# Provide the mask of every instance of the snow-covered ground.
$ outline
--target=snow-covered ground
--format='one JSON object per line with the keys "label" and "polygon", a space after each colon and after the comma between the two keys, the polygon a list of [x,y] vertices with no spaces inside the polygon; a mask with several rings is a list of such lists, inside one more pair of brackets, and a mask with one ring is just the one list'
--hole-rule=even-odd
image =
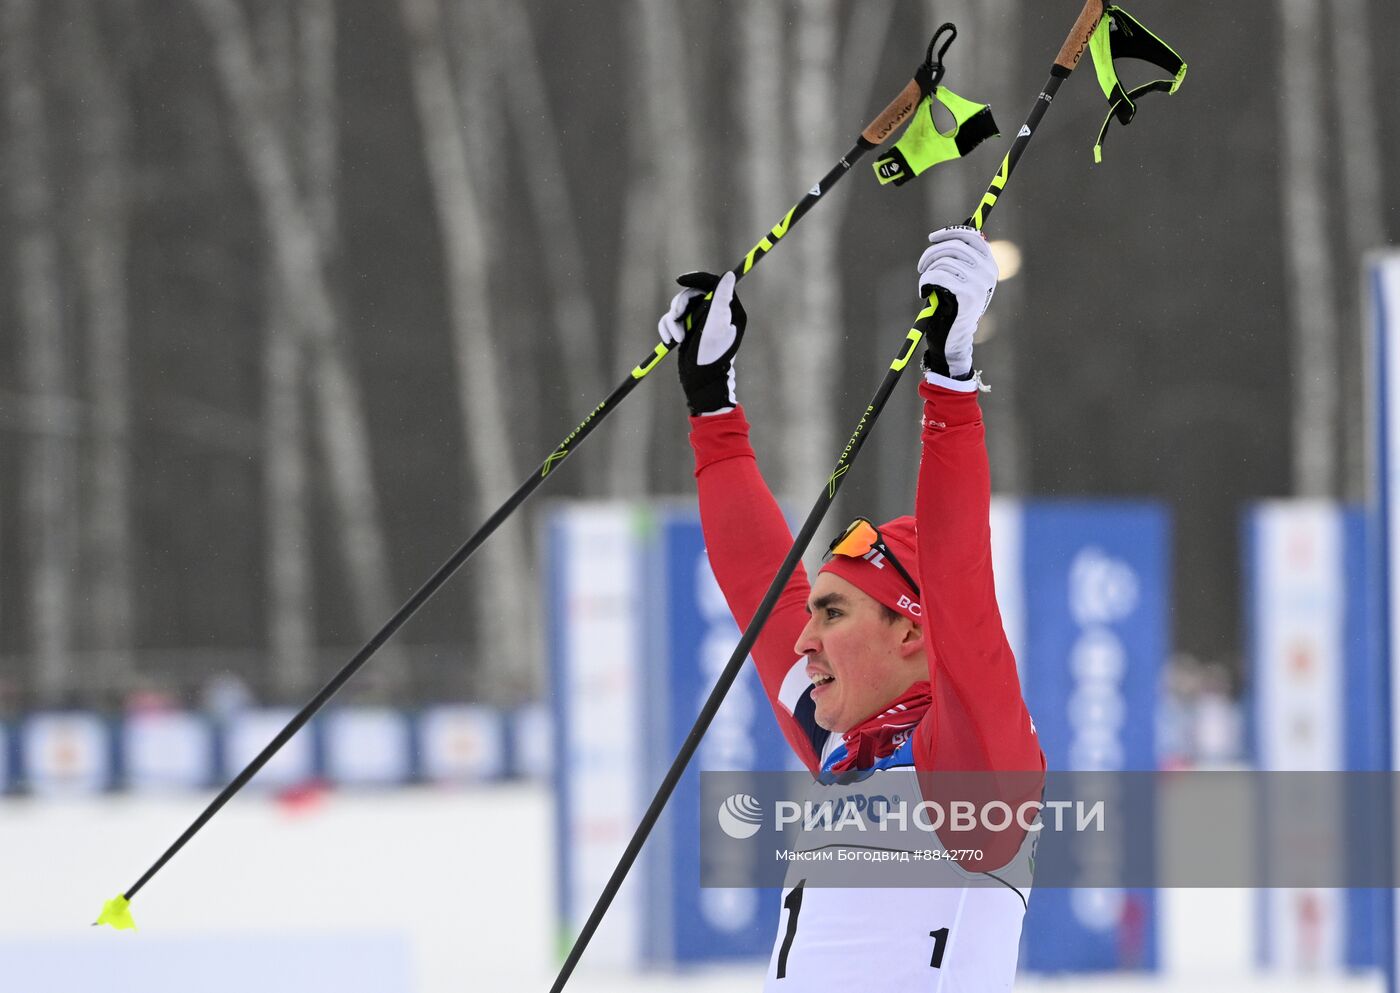
{"label": "snow-covered ground", "polygon": [[[406,789],[387,793],[335,793],[277,801],[254,794],[238,796],[132,903],[139,933],[89,927],[104,901],[128,886],[200,810],[207,797],[0,800],[0,989],[9,993],[91,993],[96,990],[150,993],[448,993],[548,990],[555,971],[552,810],[547,791],[539,785],[508,785],[469,790]],[[1177,990],[1201,993],[1378,991],[1384,987],[1378,977],[1262,977],[1249,970],[1248,896],[1228,891],[1175,891],[1164,894],[1164,977],[1152,980],[1023,978],[1018,989],[1130,993]],[[590,966],[587,956],[569,988],[584,993],[712,993],[760,989],[759,967],[686,976],[624,975]],[[1191,923],[1192,941],[1173,945],[1173,921]]]}

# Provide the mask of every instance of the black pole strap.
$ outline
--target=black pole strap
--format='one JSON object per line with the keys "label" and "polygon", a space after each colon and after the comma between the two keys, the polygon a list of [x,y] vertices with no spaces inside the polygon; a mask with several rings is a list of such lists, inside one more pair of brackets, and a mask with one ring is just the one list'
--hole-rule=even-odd
{"label": "black pole strap", "polygon": [[[950,22],[944,22],[937,30],[929,43],[924,61],[916,71],[914,78],[919,82],[924,96],[931,96],[939,86],[946,71],[943,60],[957,35],[957,28]],[[946,33],[947,37],[939,48],[939,41]]]}

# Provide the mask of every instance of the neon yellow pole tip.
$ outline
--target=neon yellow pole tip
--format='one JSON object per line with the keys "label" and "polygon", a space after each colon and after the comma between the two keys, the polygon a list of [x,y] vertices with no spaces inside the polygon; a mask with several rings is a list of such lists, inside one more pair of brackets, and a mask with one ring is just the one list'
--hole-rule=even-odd
{"label": "neon yellow pole tip", "polygon": [[129,902],[124,895],[119,895],[105,903],[103,909],[93,926],[107,925],[116,930],[137,930],[135,923],[130,911]]}

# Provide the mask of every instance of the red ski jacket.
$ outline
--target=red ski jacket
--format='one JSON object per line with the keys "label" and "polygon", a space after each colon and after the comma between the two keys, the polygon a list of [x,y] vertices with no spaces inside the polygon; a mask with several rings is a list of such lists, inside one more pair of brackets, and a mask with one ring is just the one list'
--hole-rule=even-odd
{"label": "red ski jacket", "polygon": [[[1044,757],[1022,696],[1015,660],[1006,638],[995,597],[990,542],[990,474],[978,395],[924,383],[918,388],[923,401],[922,453],[915,510],[931,705],[910,736],[913,766],[920,771],[1043,771]],[[742,407],[728,413],[690,419],[701,515],[710,564],[737,624],[746,627],[793,542],[790,530],[759,470]],[[803,659],[793,656],[796,640],[807,621],[808,578],[800,565],[780,598],[752,653],[763,685],[787,741],[814,775],[844,753],[844,745],[830,750],[830,733],[815,724]],[[900,748],[906,765],[910,750]]]}

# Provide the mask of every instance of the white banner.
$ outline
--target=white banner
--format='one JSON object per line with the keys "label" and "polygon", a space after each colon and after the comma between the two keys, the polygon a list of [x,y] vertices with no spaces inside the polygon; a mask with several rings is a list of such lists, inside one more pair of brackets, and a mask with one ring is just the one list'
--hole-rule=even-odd
{"label": "white banner", "polygon": [[[224,777],[230,779],[243,769],[276,735],[296,713],[292,708],[270,708],[240,712],[229,719],[224,732]],[[311,728],[306,726],[293,736],[269,761],[248,784],[249,788],[276,789],[304,784],[314,776],[314,749]]]}
{"label": "white banner", "polygon": [[204,717],[185,712],[157,712],[130,716],[123,723],[122,735],[126,782],[132,789],[145,790],[197,789],[209,786],[214,779],[212,728]]}
{"label": "white banner", "polygon": [[[636,826],[641,814],[639,797],[644,767],[642,727],[642,630],[641,547],[638,537],[638,512],[624,504],[571,506],[554,517],[550,530],[551,610],[557,633],[551,650],[560,814],[564,835],[560,882],[565,933],[581,928]],[[643,923],[639,889],[635,879],[621,890],[609,911],[609,922],[590,943],[589,958],[613,966],[636,966],[640,961]]]}
{"label": "white banner", "polygon": [[[1342,513],[1336,503],[1298,500],[1265,503],[1254,512],[1254,618],[1253,675],[1255,680],[1259,762],[1262,770],[1327,771],[1345,769],[1342,720],[1344,711],[1346,586]],[[1265,891],[1265,960],[1270,967],[1295,972],[1338,969],[1344,964],[1345,911],[1341,891],[1325,889],[1276,889]],[[1287,797],[1279,796],[1264,817],[1275,815],[1296,834],[1320,827],[1308,818],[1287,818]],[[1318,857],[1336,858],[1336,851],[1318,852]]]}
{"label": "white banner", "polygon": [[325,716],[323,728],[327,777],[335,784],[358,786],[390,785],[407,782],[412,772],[410,730],[407,718],[396,710],[385,707],[352,707],[335,711]]}
{"label": "white banner", "polygon": [[549,708],[543,704],[531,704],[517,710],[511,715],[512,743],[515,772],[524,778],[543,781],[549,779],[553,771],[553,743],[554,731]]}
{"label": "white banner", "polygon": [[1344,663],[1343,627],[1347,602],[1341,509],[1325,501],[1281,501],[1264,504],[1256,513],[1255,605],[1256,639],[1254,661],[1258,692],[1259,761],[1265,770],[1328,771],[1344,769],[1342,730]]}
{"label": "white banner", "polygon": [[444,705],[426,710],[419,722],[423,772],[427,780],[444,783],[471,783],[498,778],[504,774],[504,731],[501,713],[489,707],[474,705]]}
{"label": "white banner", "polygon": [[101,791],[110,784],[112,776],[112,758],[108,730],[104,720],[91,713],[51,713],[32,716],[23,725],[21,750],[24,778],[36,795],[84,794]]}

